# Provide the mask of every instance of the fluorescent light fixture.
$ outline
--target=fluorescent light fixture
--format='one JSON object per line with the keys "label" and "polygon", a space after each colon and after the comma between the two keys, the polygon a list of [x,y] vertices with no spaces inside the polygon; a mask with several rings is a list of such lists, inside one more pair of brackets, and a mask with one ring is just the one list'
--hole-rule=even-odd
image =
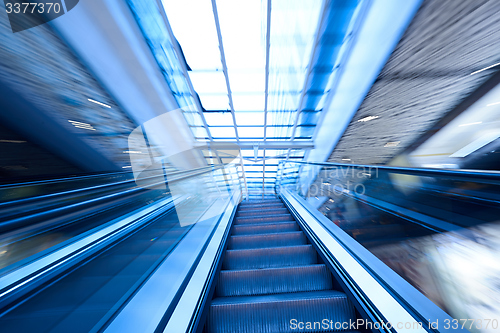
{"label": "fluorescent light fixture", "polygon": [[125,166],[121,167],[125,169],[126,168],[131,168],[133,166]]}
{"label": "fluorescent light fixture", "polygon": [[342,158],[342,161],[351,161],[351,159],[349,158]]}
{"label": "fluorescent light fixture", "polygon": [[459,125],[459,127],[469,126],[472,125],[480,124],[483,122],[475,122],[471,123],[468,123]]}
{"label": "fluorescent light fixture", "polygon": [[393,142],[388,142],[383,146],[386,147],[395,147],[399,145],[400,141],[395,141]]}
{"label": "fluorescent light fixture", "polygon": [[81,126],[87,126],[91,127],[93,126],[87,123],[77,122],[79,121],[68,120],[70,123],[76,126],[76,125]]}
{"label": "fluorescent light fixture", "polygon": [[478,73],[479,73],[486,70],[496,66],[500,65],[500,63],[496,63],[496,64],[489,66],[480,70],[474,72],[469,75],[472,75]]}
{"label": "fluorescent light fixture", "polygon": [[477,150],[496,140],[496,139],[500,137],[500,132],[496,131],[498,132],[492,132],[484,135],[457,151],[448,157],[465,157]]}
{"label": "fluorescent light fixture", "polygon": [[123,151],[123,153],[137,154],[141,154],[143,152],[137,151]]}
{"label": "fluorescent light fixture", "polygon": [[486,106],[491,106],[500,104],[500,102],[497,102],[489,104]]}
{"label": "fluorescent light fixture", "polygon": [[331,184],[327,182],[324,182],[323,185],[328,186],[332,185]]}
{"label": "fluorescent light fixture", "polygon": [[4,139],[0,140],[0,142],[5,143],[25,143],[28,141],[14,140],[9,140]]}
{"label": "fluorescent light fixture", "polygon": [[335,201],[333,199],[329,199],[328,201],[333,203]]}
{"label": "fluorescent light fixture", "polygon": [[77,128],[85,129],[90,130],[96,131],[95,130],[95,128],[91,127],[78,125],[73,125]]}
{"label": "fluorescent light fixture", "polygon": [[69,122],[77,128],[92,130],[94,130],[96,129],[92,127],[92,125],[85,123],[80,122],[71,120],[68,120]]}
{"label": "fluorescent light fixture", "polygon": [[88,101],[92,102],[99,105],[109,108],[110,108],[112,107],[108,105],[97,101],[92,99],[88,99]]}
{"label": "fluorescent light fixture", "polygon": [[379,118],[379,116],[369,116],[365,117],[361,119],[358,120],[358,122],[365,122]]}

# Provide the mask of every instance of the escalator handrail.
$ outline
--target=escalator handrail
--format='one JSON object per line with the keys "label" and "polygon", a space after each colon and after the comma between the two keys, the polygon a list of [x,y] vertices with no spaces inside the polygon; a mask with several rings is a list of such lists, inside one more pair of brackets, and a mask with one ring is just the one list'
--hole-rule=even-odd
{"label": "escalator handrail", "polygon": [[[61,192],[53,193],[37,196],[10,201],[0,202],[0,207],[7,205],[20,203],[25,202],[42,200],[46,198],[68,194],[72,194],[100,188],[122,185],[128,183],[135,182],[135,178],[131,178],[126,180],[110,183],[101,184],[93,186],[75,189]],[[41,181],[33,185],[45,185],[51,183],[56,183],[60,182],[84,180],[88,176],[82,176],[84,177],[79,177],[60,179]],[[215,168],[211,166],[206,166],[204,167],[196,168],[188,170],[169,172],[169,176],[175,176],[181,174],[185,174],[200,170],[204,170],[211,171]],[[31,183],[20,183],[14,184],[0,185],[0,190],[2,190],[2,187],[7,188],[14,187],[31,186]],[[163,172],[162,175],[155,176],[151,176],[143,179],[151,179],[157,177],[163,177]],[[226,164],[220,164],[215,166],[216,169],[223,167]],[[111,174],[101,174],[102,176],[109,175],[114,175],[115,173]],[[159,171],[163,171],[158,169]]]}
{"label": "escalator handrail", "polygon": [[355,168],[373,170],[381,169],[388,172],[399,173],[418,176],[435,177],[455,178],[459,180],[474,181],[480,180],[485,181],[492,181],[500,183],[500,171],[480,170],[473,170],[443,169],[424,168],[412,167],[398,167],[382,165],[344,164],[346,163],[318,162],[296,161],[280,161],[280,164],[291,163],[320,166],[331,167]]}
{"label": "escalator handrail", "polygon": [[[281,189],[280,196],[292,214],[303,228],[320,254],[326,258],[327,263],[341,279],[344,286],[353,298],[359,311],[370,317],[372,321],[386,320],[395,314],[396,308],[398,312],[405,311],[416,323],[420,322],[427,331],[436,332],[446,332],[451,330],[441,325],[436,328],[429,326],[435,322],[442,323],[446,320],[453,321],[451,317],[400,276],[388,267],[374,255],[318,211],[311,206],[300,196],[285,189]],[[382,297],[371,289],[375,287],[384,289],[393,300]],[[452,332],[468,333],[468,331],[459,327]],[[369,275],[362,276],[358,268],[362,269]],[[389,332],[391,330],[381,330]]]}
{"label": "escalator handrail", "polygon": [[[68,263],[68,257],[83,258],[98,250],[95,248],[100,248],[116,239],[124,237],[124,234],[128,234],[143,224],[142,220],[166,207],[175,201],[179,203],[189,199],[189,196],[185,195],[181,197],[167,198],[151,204],[141,210],[137,210],[121,220],[119,218],[107,223],[105,229],[97,227],[85,233],[83,238],[80,236],[76,236],[65,242],[64,246],[58,247],[52,251],[44,251],[43,255],[36,255],[22,260],[24,265],[18,265],[12,270],[8,267],[2,270],[6,273],[0,276],[0,299],[2,300],[0,308],[6,303],[11,302],[11,298],[17,298],[33,289],[35,287],[28,287],[29,284],[36,285],[36,281],[44,281],[53,275],[52,271],[59,271],[60,262]],[[174,182],[186,179],[219,169],[223,168],[224,165],[214,167],[210,167],[210,170],[204,170],[199,172],[174,179],[169,180],[169,182]],[[71,259],[71,266],[84,259]],[[101,233],[107,228],[110,228],[102,236]],[[24,288],[27,292],[18,292]],[[127,227],[122,226],[124,222]],[[11,297],[8,296],[16,294]]]}
{"label": "escalator handrail", "polygon": [[[63,207],[57,207],[40,213],[36,212],[31,214],[21,216],[10,220],[4,221],[0,223],[0,230],[25,223],[27,219],[34,217],[39,219],[54,213],[61,214],[67,211],[71,210],[91,204],[94,205],[114,197],[119,197],[140,191],[141,191],[145,188],[152,187],[165,183],[162,175],[162,181],[152,184],[144,185],[141,187],[136,187],[119,192],[106,195],[96,198],[86,200],[67,205]],[[195,176],[197,176],[223,168],[225,166],[221,165],[221,166],[205,168],[200,168],[194,169],[184,172],[176,178],[172,178],[167,182],[173,183]]]}

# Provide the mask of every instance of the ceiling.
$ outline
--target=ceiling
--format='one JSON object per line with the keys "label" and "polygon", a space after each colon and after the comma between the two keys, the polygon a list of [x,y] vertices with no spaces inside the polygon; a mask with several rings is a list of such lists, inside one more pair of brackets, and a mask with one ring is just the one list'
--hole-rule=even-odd
{"label": "ceiling", "polygon": [[365,164],[386,164],[412,144],[486,81],[498,71],[498,66],[487,68],[499,63],[498,44],[500,40],[500,32],[497,28],[500,20],[497,14],[500,10],[500,2],[471,0],[464,1],[446,0],[425,0],[391,56],[371,88],[328,160],[330,162]]}

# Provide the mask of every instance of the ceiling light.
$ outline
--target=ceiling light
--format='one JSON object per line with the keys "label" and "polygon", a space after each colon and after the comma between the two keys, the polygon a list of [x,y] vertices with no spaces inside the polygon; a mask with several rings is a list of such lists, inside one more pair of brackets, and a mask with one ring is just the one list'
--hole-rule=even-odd
{"label": "ceiling light", "polygon": [[342,158],[342,161],[351,161],[351,159],[347,158]]}
{"label": "ceiling light", "polygon": [[369,116],[365,117],[361,119],[358,120],[358,122],[365,122],[379,118],[379,116]]}
{"label": "ceiling light", "polygon": [[123,153],[137,154],[141,154],[143,152],[137,151],[123,151]]}
{"label": "ceiling light", "polygon": [[480,70],[474,72],[469,75],[472,75],[478,73],[491,68],[496,66],[500,65],[500,63],[496,63],[496,64],[489,66]]}
{"label": "ceiling light", "polygon": [[126,168],[131,168],[133,166],[125,166],[121,167],[125,169]]}
{"label": "ceiling light", "polygon": [[395,141],[393,142],[388,142],[383,146],[386,147],[395,147],[399,145],[400,141]]}
{"label": "ceiling light", "polygon": [[459,125],[459,127],[468,126],[473,125],[480,124],[483,122],[475,122],[471,123],[468,123]]}
{"label": "ceiling light", "polygon": [[74,125],[76,128],[87,129],[87,130],[91,130],[95,131],[95,128],[90,127],[86,126]]}
{"label": "ceiling light", "polygon": [[500,102],[497,102],[489,104],[486,106],[491,106],[500,104]]}
{"label": "ceiling light", "polygon": [[7,140],[4,139],[0,140],[0,142],[5,143],[25,143],[28,141],[14,140]]}
{"label": "ceiling light", "polygon": [[68,120],[69,122],[77,128],[85,129],[90,130],[94,130],[95,132],[95,128],[92,127],[92,125],[85,123],[80,122],[71,120]]}
{"label": "ceiling light", "polygon": [[92,99],[88,99],[88,101],[92,102],[99,105],[109,108],[110,108],[112,107],[108,105],[97,101]]}

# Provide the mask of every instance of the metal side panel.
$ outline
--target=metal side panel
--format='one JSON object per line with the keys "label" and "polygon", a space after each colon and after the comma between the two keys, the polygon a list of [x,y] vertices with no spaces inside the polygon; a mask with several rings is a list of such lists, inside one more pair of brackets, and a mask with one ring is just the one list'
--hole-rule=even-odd
{"label": "metal side panel", "polygon": [[[369,317],[373,322],[386,323],[391,323],[393,329],[384,328],[375,331],[394,332],[454,332],[467,333],[468,331],[459,327],[455,329],[440,324],[437,328],[429,328],[430,322],[439,323],[451,322],[452,318],[387,266],[318,211],[313,208],[302,198],[282,188],[280,195],[287,206],[327,264],[338,278],[348,294],[350,294],[358,310]],[[410,323],[411,328],[405,328],[405,323]],[[421,328],[417,323],[422,323]],[[366,327],[359,327],[361,330]]]}

